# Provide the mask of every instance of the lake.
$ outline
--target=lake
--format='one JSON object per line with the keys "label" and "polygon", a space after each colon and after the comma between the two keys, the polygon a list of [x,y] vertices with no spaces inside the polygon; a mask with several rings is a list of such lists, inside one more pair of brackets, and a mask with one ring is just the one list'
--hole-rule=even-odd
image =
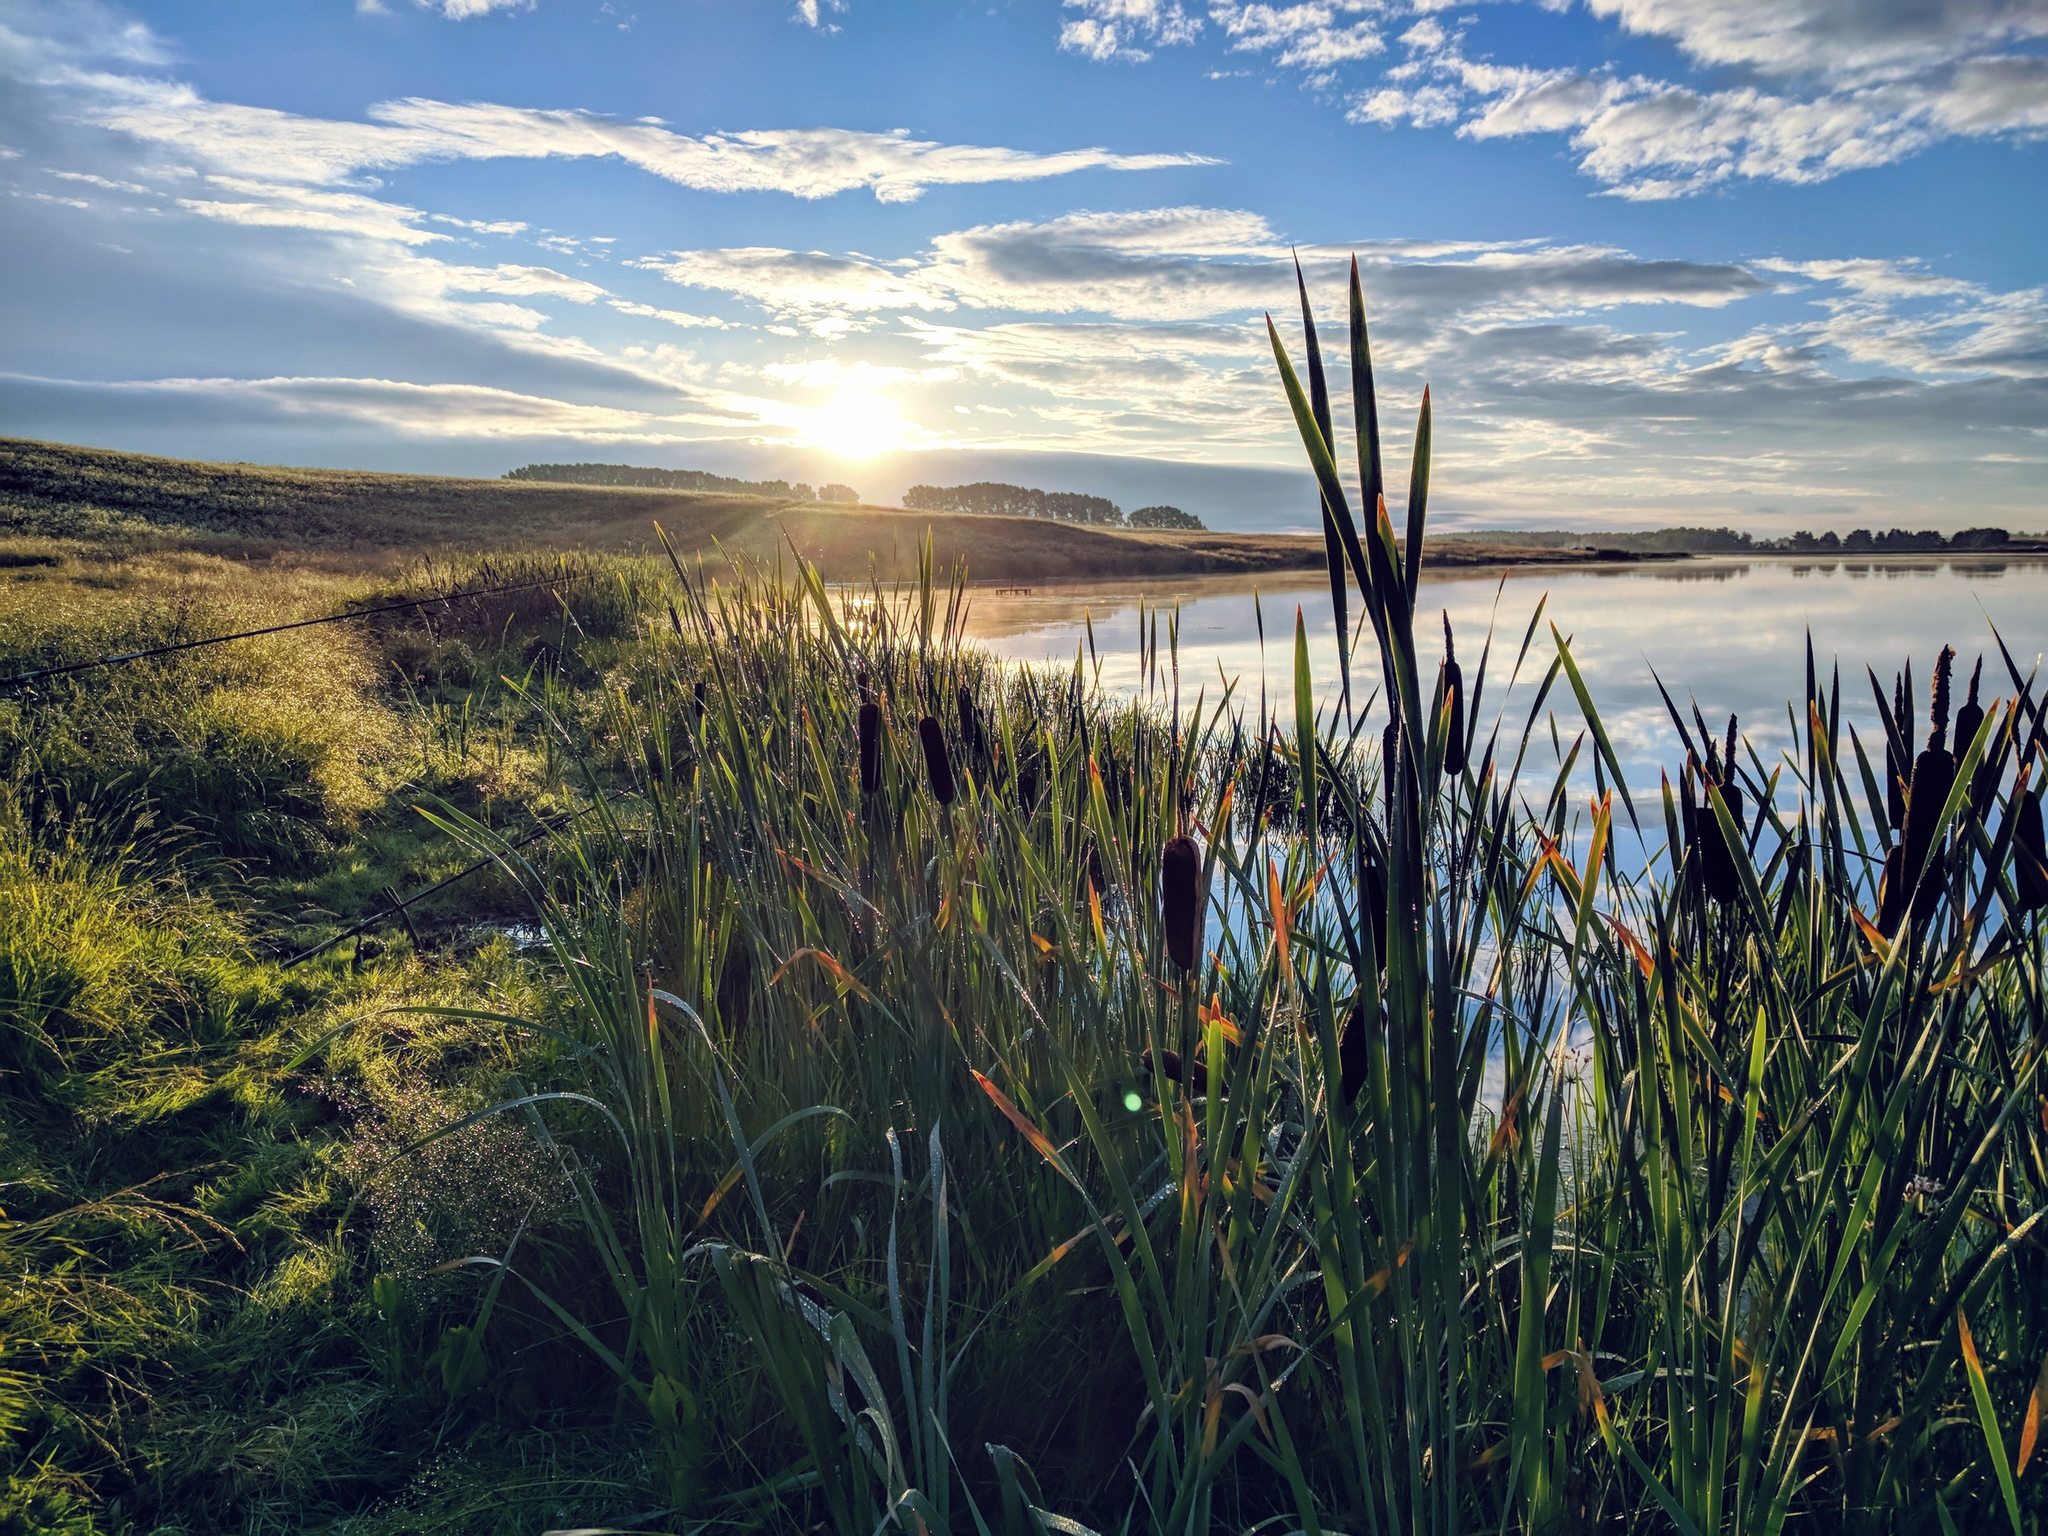
{"label": "lake", "polygon": [[[1985,655],[1985,698],[2014,691],[1990,631],[1994,623],[2024,672],[2048,646],[2048,557],[1875,560],[1703,559],[1601,567],[1447,572],[1423,577],[1415,631],[1428,676],[1441,656],[1440,611],[1449,611],[1469,691],[1490,624],[1494,644],[1480,731],[1482,740],[1502,702],[1501,689],[1538,601],[1548,599],[1521,678],[1509,698],[1504,738],[1518,733],[1554,649],[1549,624],[1568,637],[1633,790],[1655,792],[1661,769],[1674,769],[1683,754],[1650,674],[1653,667],[1683,709],[1694,699],[1718,732],[1736,712],[1744,735],[1769,765],[1793,741],[1786,703],[1804,696],[1804,639],[1809,630],[1823,679],[1838,659],[1848,715],[1868,745],[1878,722],[1864,666],[1875,667],[1889,694],[1893,673],[1911,656],[1923,729],[1934,657],[1944,643],[1958,649],[1956,704],[1978,654]],[[967,634],[1006,659],[1071,664],[1092,620],[1095,659],[1105,688],[1141,689],[1140,626],[1158,619],[1163,674],[1167,620],[1178,603],[1182,703],[1204,691],[1213,702],[1227,677],[1254,714],[1262,681],[1276,709],[1291,710],[1292,635],[1297,606],[1306,622],[1319,703],[1338,697],[1338,664],[1327,579],[1318,572],[1250,579],[1191,578],[1138,584],[973,591]],[[1369,629],[1352,663],[1355,695],[1363,703],[1380,673]],[[1548,703],[1567,748],[1581,721],[1562,678]],[[1545,729],[1529,763],[1546,781],[1555,761]]]}

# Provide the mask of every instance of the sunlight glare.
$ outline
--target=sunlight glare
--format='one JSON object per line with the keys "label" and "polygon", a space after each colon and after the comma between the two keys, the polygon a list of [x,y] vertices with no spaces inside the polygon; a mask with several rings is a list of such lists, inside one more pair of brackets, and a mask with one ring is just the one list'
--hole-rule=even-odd
{"label": "sunlight glare", "polygon": [[817,445],[845,458],[865,458],[899,447],[906,426],[888,399],[868,390],[850,390],[839,393],[813,412],[807,436]]}

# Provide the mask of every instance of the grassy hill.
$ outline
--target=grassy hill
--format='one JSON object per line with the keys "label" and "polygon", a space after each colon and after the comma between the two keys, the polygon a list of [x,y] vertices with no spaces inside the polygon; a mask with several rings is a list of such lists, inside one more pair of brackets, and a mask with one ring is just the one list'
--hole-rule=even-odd
{"label": "grassy hill", "polygon": [[[196,462],[25,440],[0,439],[0,538],[88,542],[130,548],[200,548],[219,553],[330,555],[372,565],[429,551],[533,549],[637,550],[655,547],[657,523],[684,553],[724,551],[770,559],[793,545],[833,580],[860,579],[874,566],[886,574],[914,574],[919,548],[928,535],[941,570],[963,561],[975,580],[1049,582],[1313,569],[1325,559],[1320,536],[1125,531],[1017,518],[788,501],[728,494]],[[1431,543],[1430,564],[1575,563],[1589,558],[1583,551]]]}

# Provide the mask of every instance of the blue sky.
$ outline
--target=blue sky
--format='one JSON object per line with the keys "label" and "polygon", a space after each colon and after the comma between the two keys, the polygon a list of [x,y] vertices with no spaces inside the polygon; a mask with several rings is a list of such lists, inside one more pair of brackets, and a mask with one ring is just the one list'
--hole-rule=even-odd
{"label": "blue sky", "polygon": [[2041,0],[1592,0],[1591,4],[1078,0],[959,5],[817,0],[361,0],[133,5],[0,3],[0,432],[199,457],[490,474],[536,458],[681,465],[849,481],[881,501],[915,481],[997,477],[1191,506],[1222,526],[1311,526],[1314,514],[1259,317],[1269,307],[1299,349],[1288,249],[1299,248],[1320,313],[1340,321],[1345,260],[1360,257],[1396,464],[1425,380],[1437,406],[1435,503],[1445,524],[1873,526],[2048,526],[2048,4]]}

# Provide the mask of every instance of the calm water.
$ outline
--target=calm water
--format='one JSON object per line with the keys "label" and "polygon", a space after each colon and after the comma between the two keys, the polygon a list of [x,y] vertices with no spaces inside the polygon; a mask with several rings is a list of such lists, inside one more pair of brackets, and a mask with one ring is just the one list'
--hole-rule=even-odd
{"label": "calm water", "polygon": [[[1660,769],[1674,767],[1682,753],[1651,676],[1653,666],[1684,709],[1692,698],[1719,730],[1732,710],[1767,765],[1793,740],[1785,701],[1803,696],[1805,634],[1810,630],[1823,678],[1838,659],[1850,719],[1868,744],[1877,720],[1865,664],[1886,680],[1911,655],[1923,722],[1933,657],[1946,642],[1959,651],[1958,691],[1978,653],[1985,654],[1985,697],[2013,691],[1990,632],[1995,623],[2023,671],[2048,647],[2048,558],[1848,562],[1697,560],[1603,569],[1457,573],[1424,579],[1416,629],[1427,664],[1441,658],[1440,609],[1450,614],[1469,690],[1490,624],[1494,639],[1481,735],[1502,703],[1501,689],[1539,599],[1548,603],[1507,710],[1516,736],[1554,650],[1549,623],[1568,637],[1633,789],[1655,790]],[[1167,615],[1178,602],[1182,702],[1203,690],[1214,700],[1227,677],[1255,713],[1262,681],[1275,706],[1291,710],[1292,633],[1297,605],[1306,621],[1319,702],[1337,697],[1337,654],[1326,578],[1291,574],[1252,581],[1233,578],[973,593],[968,634],[1007,659],[1071,663],[1092,619],[1098,675],[1108,688],[1141,688],[1140,627],[1158,609],[1162,659]],[[1562,678],[1547,705],[1567,746],[1581,726],[1576,706]],[[1354,689],[1362,702],[1379,673],[1369,630],[1354,657]],[[1548,731],[1539,727],[1541,745],[1529,759],[1538,773],[1553,763]]]}

